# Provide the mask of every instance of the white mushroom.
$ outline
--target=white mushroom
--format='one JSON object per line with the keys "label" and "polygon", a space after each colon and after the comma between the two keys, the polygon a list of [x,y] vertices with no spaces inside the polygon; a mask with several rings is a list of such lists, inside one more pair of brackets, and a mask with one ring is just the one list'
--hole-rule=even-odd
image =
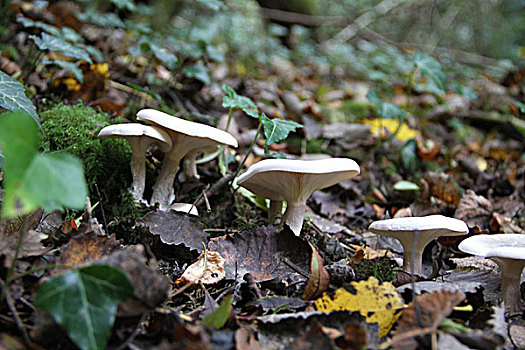
{"label": "white mushroom", "polygon": [[170,204],[174,198],[173,184],[178,170],[181,159],[185,157],[190,151],[210,146],[222,144],[237,147],[237,141],[232,135],[224,131],[210,126],[181,119],[153,109],[144,109],[137,112],[137,119],[151,123],[163,129],[170,135],[172,142],[172,149],[166,153],[160,173],[155,184],[153,194],[151,200],[151,204],[159,203],[159,208],[165,210]]}
{"label": "white mushroom", "polygon": [[440,215],[432,215],[424,217],[405,217],[376,221],[369,226],[369,230],[374,233],[392,237],[400,241],[404,249],[403,264],[403,269],[408,272],[412,272],[420,276],[422,269],[422,256],[424,248],[433,240],[441,236],[449,236],[464,235],[468,233],[468,228],[465,222],[460,220]]}
{"label": "white mushroom", "polygon": [[187,203],[174,203],[169,206],[168,211],[171,210],[187,214],[190,214],[195,216],[199,216],[198,210],[197,209],[194,205]]}
{"label": "white mushroom", "polygon": [[[200,179],[200,176],[197,171],[197,165],[205,162],[210,161],[214,158],[219,155],[219,148],[216,144],[214,146],[202,148],[203,149],[195,149],[187,153],[183,160],[183,164],[181,173],[179,175],[179,181],[183,182],[187,181],[193,178],[196,179]],[[201,152],[204,156],[197,161],[197,155]]]}
{"label": "white mushroom", "polygon": [[506,310],[510,314],[514,314],[521,311],[521,306],[520,283],[522,270],[525,266],[525,235],[521,234],[496,234],[492,235],[478,235],[467,238],[460,243],[459,249],[467,253],[493,259],[499,265],[501,272],[501,287]]}
{"label": "white mushroom", "polygon": [[345,158],[331,158],[311,161],[280,159],[271,159],[263,160],[249,167],[247,171],[238,178],[237,184],[260,196],[270,199],[269,219],[274,221],[281,212],[282,201],[286,201],[288,207],[281,221],[287,224],[296,235],[300,234],[307,200],[314,191],[334,185],[339,182],[359,174],[360,170],[359,166],[355,161]]}
{"label": "white mushroom", "polygon": [[105,127],[99,132],[98,136],[105,138],[126,138],[130,145],[132,150],[131,163],[132,181],[132,193],[137,201],[141,201],[143,196],[145,184],[145,158],[147,149],[151,143],[156,142],[159,146],[162,152],[168,152],[172,147],[172,142],[170,136],[164,131],[156,127],[135,123],[127,123],[125,124],[118,124]]}

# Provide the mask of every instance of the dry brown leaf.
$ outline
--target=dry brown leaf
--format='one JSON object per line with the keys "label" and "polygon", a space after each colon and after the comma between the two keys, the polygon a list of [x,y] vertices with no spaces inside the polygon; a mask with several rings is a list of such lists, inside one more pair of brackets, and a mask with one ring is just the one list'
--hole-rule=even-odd
{"label": "dry brown leaf", "polygon": [[180,278],[193,284],[197,284],[201,283],[206,284],[213,284],[225,278],[226,275],[224,270],[225,260],[218,252],[206,250],[201,253],[201,254],[196,262],[191,265],[186,269]]}
{"label": "dry brown leaf", "polygon": [[[47,238],[49,236],[33,230],[29,230],[25,235],[18,257],[19,258],[42,255],[51,249],[42,245],[41,241]],[[0,234],[0,256],[4,256],[3,264],[6,267],[10,266],[13,260],[18,240],[19,232],[12,234],[7,237]]]}
{"label": "dry brown leaf", "polygon": [[429,185],[430,190],[430,194],[436,198],[443,201],[447,204],[456,207],[460,200],[461,196],[459,192],[459,186],[456,182],[451,175],[442,173],[434,172],[430,172],[423,177]]}
{"label": "dry brown leaf", "polygon": [[363,257],[361,258],[369,259],[373,259],[386,256],[390,258],[393,258],[391,252],[387,250],[377,250],[377,251],[368,246],[362,247],[358,245],[350,244],[348,245],[356,250],[356,255],[359,250],[363,250]]}
{"label": "dry brown leaf", "polygon": [[314,299],[318,297],[327,290],[330,282],[329,274],[324,267],[324,262],[322,258],[319,254],[314,246],[310,242],[309,244],[312,250],[311,265],[311,271],[310,276],[308,280],[307,285],[301,298],[305,300],[310,300]]}
{"label": "dry brown leaf", "polygon": [[67,245],[65,245],[60,256],[57,260],[57,264],[79,267],[88,265],[93,261],[109,255],[120,246],[120,242],[111,237],[105,236],[100,236],[93,232],[88,232],[84,234],[71,239]]}
{"label": "dry brown leaf", "polygon": [[438,291],[431,294],[425,294],[416,297],[418,307],[416,311],[413,300],[406,309],[405,309],[392,339],[392,344],[394,349],[398,349],[409,350],[418,348],[419,345],[415,337],[435,332],[440,323],[450,314],[455,306],[465,299],[465,295],[461,292],[442,291]]}
{"label": "dry brown leaf", "polygon": [[493,209],[492,203],[487,199],[482,196],[478,196],[473,190],[467,190],[461,199],[457,207],[454,217],[460,220],[465,221],[470,228],[477,226],[483,229],[487,229],[489,227]]}

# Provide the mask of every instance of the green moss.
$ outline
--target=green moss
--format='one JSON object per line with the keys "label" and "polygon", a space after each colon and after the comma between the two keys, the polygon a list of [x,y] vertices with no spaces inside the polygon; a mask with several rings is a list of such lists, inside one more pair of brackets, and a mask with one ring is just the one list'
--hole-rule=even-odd
{"label": "green moss", "polygon": [[395,270],[398,267],[395,261],[387,257],[381,257],[373,259],[364,259],[360,262],[356,268],[356,281],[367,280],[370,276],[374,276],[376,278],[381,282],[385,282],[386,281],[390,282],[396,279],[397,273]]}
{"label": "green moss", "polygon": [[[96,136],[101,128],[111,124],[107,114],[98,112],[89,107],[80,104],[73,106],[69,106],[62,104],[58,104],[40,113],[43,132],[42,148],[46,151],[56,151],[61,150],[66,151],[80,158],[83,163],[92,204],[98,202],[99,198],[96,188],[97,186],[99,191],[106,217],[108,223],[125,215],[132,218],[139,216],[130,196],[126,196],[127,190],[131,184],[130,160],[131,150],[127,141],[120,139],[101,139]],[[118,222],[122,223],[123,219]]]}

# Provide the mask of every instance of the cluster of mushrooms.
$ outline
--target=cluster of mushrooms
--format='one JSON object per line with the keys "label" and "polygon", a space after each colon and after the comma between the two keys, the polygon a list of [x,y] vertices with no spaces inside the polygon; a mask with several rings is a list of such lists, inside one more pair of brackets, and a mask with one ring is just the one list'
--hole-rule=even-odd
{"label": "cluster of mushrooms", "polygon": [[[99,137],[118,137],[128,139],[132,149],[131,167],[133,180],[132,192],[137,200],[143,201],[145,177],[145,156],[148,146],[156,141],[161,151],[165,153],[163,164],[154,187],[150,205],[159,204],[159,209],[166,210],[175,207],[169,205],[174,201],[173,183],[183,157],[183,178],[198,177],[195,165],[195,159],[197,152],[223,145],[237,147],[237,140],[227,132],[210,126],[181,119],[153,109],[145,109],[138,112],[137,119],[151,123],[151,126],[135,123],[114,125],[103,128],[99,133]],[[262,197],[271,200],[268,214],[270,222],[281,226],[286,223],[298,237],[302,228],[307,200],[314,191],[335,185],[360,173],[360,167],[355,161],[345,158],[327,158],[329,159],[311,160],[265,159],[254,164],[237,179],[237,184]],[[370,225],[369,230],[376,234],[391,236],[399,241],[404,248],[403,269],[408,272],[420,275],[422,271],[422,254],[425,247],[432,241],[441,236],[465,235],[470,231],[464,221],[440,215],[432,215],[424,217],[406,217],[375,221]],[[478,235],[467,238],[460,243],[459,249],[467,253],[493,259],[500,267],[502,279],[502,292],[506,310],[511,314],[521,311],[520,281],[521,273],[525,265],[525,235],[517,234],[496,234],[494,235]],[[286,202],[286,210],[282,216],[283,202]],[[192,207],[188,204],[178,204],[187,207]]]}

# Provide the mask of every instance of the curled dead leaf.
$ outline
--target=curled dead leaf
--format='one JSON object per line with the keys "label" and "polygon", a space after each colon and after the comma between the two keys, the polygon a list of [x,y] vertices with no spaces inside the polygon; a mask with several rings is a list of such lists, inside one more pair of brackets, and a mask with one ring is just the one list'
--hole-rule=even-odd
{"label": "curled dead leaf", "polygon": [[306,287],[302,296],[302,299],[309,300],[314,299],[318,297],[327,290],[329,285],[330,281],[329,275],[327,271],[324,267],[324,262],[322,258],[319,254],[314,246],[310,242],[309,244],[312,250],[311,265],[311,272]]}
{"label": "curled dead leaf", "polygon": [[180,278],[193,284],[213,284],[225,278],[225,268],[224,270],[225,260],[218,252],[214,251],[205,250],[200,255],[197,261],[191,265],[186,269]]}

